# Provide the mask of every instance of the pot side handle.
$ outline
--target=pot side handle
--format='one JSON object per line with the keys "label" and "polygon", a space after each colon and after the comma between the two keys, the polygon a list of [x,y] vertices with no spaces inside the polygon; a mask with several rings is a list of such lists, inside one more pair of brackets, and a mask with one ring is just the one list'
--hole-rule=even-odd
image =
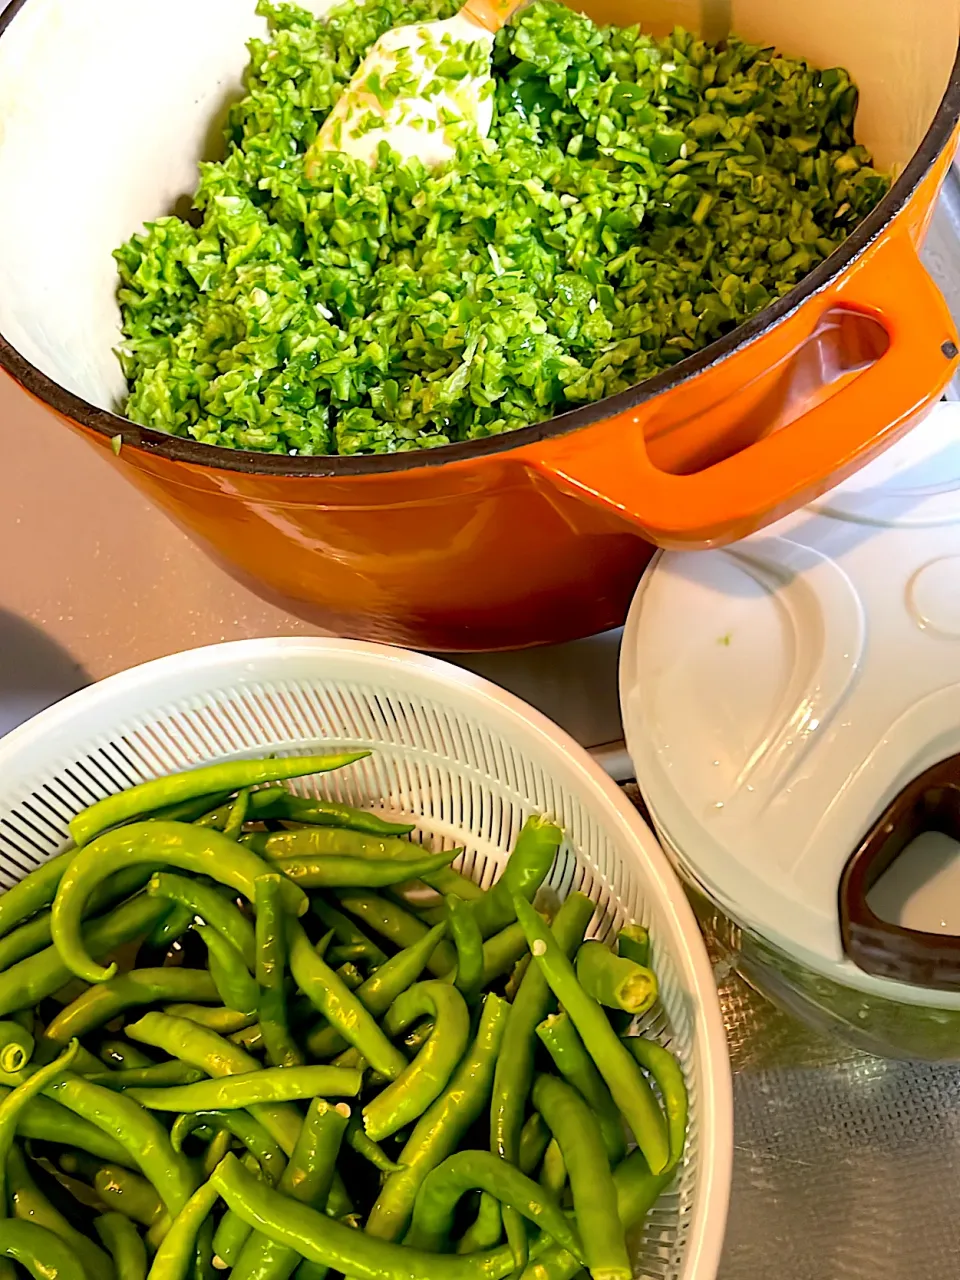
{"label": "pot side handle", "polygon": [[[800,417],[728,457],[693,474],[671,474],[652,465],[643,439],[647,405],[523,450],[526,464],[562,489],[617,512],[655,545],[678,549],[724,545],[742,538],[815,499],[895,442],[940,395],[957,368],[959,340],[945,301],[924,267],[906,231],[898,231],[870,245],[839,285],[818,295],[823,312],[837,307],[874,318],[884,327],[889,342],[882,356]],[[720,366],[713,366],[696,377],[706,380]]]}
{"label": "pot side handle", "polygon": [[865,973],[937,991],[960,991],[960,937],[909,929],[880,919],[868,904],[868,894],[882,875],[917,837],[927,832],[939,832],[960,842],[960,756],[954,756],[930,768],[906,786],[887,807],[844,867],[839,886],[839,911],[841,939],[845,955]]}

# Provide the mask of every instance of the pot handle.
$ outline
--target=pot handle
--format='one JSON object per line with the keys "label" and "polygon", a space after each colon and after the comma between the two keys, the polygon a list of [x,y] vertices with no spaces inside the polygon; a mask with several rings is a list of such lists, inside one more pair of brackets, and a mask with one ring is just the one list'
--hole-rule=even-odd
{"label": "pot handle", "polygon": [[[654,402],[660,415],[674,391],[628,412],[524,450],[527,463],[561,488],[613,510],[636,526],[647,540],[664,547],[684,548],[724,545],[749,534],[816,498],[893,443],[946,386],[957,365],[958,336],[944,299],[920,261],[912,241],[904,231],[874,242],[861,256],[838,287],[821,299],[824,310],[835,306],[877,319],[887,332],[888,346],[883,355],[807,413],[735,454],[693,474],[671,474],[653,466],[645,447],[643,427]],[[728,362],[723,361],[696,376],[706,380]]]}
{"label": "pot handle", "polygon": [[845,865],[839,885],[839,909],[842,946],[847,957],[866,973],[937,991],[960,991],[960,937],[908,929],[880,919],[867,903],[867,894],[898,856],[921,834],[937,831],[960,842],[960,755],[956,755],[932,767],[911,782],[891,802]]}

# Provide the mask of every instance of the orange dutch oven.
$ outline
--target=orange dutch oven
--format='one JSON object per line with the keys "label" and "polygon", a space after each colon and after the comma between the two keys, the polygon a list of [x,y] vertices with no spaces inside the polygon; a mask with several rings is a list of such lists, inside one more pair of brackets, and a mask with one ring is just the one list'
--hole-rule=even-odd
{"label": "orange dutch oven", "polygon": [[488,650],[563,641],[620,624],[654,546],[701,548],[736,540],[809,501],[893,443],[931,406],[956,370],[958,339],[946,305],[917,257],[939,190],[955,151],[960,113],[959,0],[808,0],[802,5],[770,5],[768,0],[657,0],[589,10],[604,21],[640,21],[658,33],[678,21],[712,39],[731,31],[823,65],[845,64],[862,91],[857,131],[880,165],[898,173],[891,191],[847,242],[788,295],[724,338],[633,390],[514,433],[418,453],[367,457],[293,458],[223,450],[143,429],[112,412],[124,389],[112,349],[119,335],[111,249],[193,187],[212,120],[243,72],[245,40],[259,28],[252,0],[13,0],[0,22],[0,366],[107,455],[123,440],[115,464],[231,572],[265,595],[338,633],[436,650]]}

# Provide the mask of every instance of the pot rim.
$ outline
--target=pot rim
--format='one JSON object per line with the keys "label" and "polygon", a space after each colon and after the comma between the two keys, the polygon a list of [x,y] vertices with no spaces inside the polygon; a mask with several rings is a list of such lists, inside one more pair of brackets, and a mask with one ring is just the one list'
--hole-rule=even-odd
{"label": "pot rim", "polygon": [[[672,367],[624,391],[523,428],[480,439],[392,454],[295,456],[270,454],[206,444],[140,426],[125,417],[97,407],[66,389],[22,356],[0,333],[0,366],[22,387],[58,413],[108,441],[120,436],[122,444],[171,461],[224,471],[280,477],[343,477],[412,471],[491,456],[560,437],[631,411],[658,395],[678,387],[742,350],[830,285],[888,228],[935,164],[960,121],[960,39],[947,88],[921,144],[889,191],[843,243],[782,298],[759,311],[754,317]],[[12,0],[0,15],[1,38],[28,0]]]}

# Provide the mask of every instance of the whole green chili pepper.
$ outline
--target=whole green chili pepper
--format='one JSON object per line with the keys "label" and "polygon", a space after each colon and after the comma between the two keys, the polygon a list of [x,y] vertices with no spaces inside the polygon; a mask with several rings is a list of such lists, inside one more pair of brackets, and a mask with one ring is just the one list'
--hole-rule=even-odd
{"label": "whole green chili pepper", "polygon": [[502,1234],[502,1215],[499,1201],[486,1191],[480,1193],[476,1217],[457,1243],[456,1252],[462,1255],[494,1248],[500,1241]]}
{"label": "whole green chili pepper", "polygon": [[[640,1150],[634,1150],[612,1173],[617,1197],[617,1213],[625,1233],[629,1233],[637,1228],[672,1178],[672,1174],[651,1175]],[[521,1280],[571,1280],[581,1269],[579,1262],[570,1254],[556,1245],[551,1245],[540,1252],[536,1245],[532,1251],[539,1255],[524,1270]]]}
{"label": "whole green chili pepper", "polygon": [[[246,821],[256,821],[272,816],[268,811],[271,805],[281,798],[290,794],[283,782],[259,787],[254,790],[248,790],[248,799]],[[194,819],[183,818],[179,820],[195,820],[197,825],[211,827],[224,831],[227,825],[237,797],[232,793],[222,794],[215,808],[206,808]]]}
{"label": "whole green chili pepper", "polygon": [[563,839],[562,829],[546,817],[535,815],[526,820],[502,873],[483,899],[473,905],[478,927],[485,938],[503,929],[516,918],[512,897],[519,895],[527,901],[531,901],[552,867],[555,857]]}
{"label": "whole green chili pepper", "polygon": [[240,791],[230,807],[227,819],[222,832],[227,838],[235,840],[240,837],[250,806],[250,798],[251,792],[249,788],[245,788]]}
{"label": "whole green chili pepper", "polygon": [[194,1258],[200,1226],[207,1218],[219,1197],[219,1191],[212,1181],[207,1181],[195,1192],[173,1220],[156,1253],[149,1274],[150,1280],[186,1280]]}
{"label": "whole green chili pepper", "polygon": [[625,926],[618,932],[617,939],[618,955],[644,967],[649,967],[650,959],[650,938],[648,930],[640,924],[634,923]]}
{"label": "whole green chili pepper", "polygon": [[79,1048],[78,1041],[73,1041],[55,1061],[38,1069],[26,1080],[15,1088],[0,1101],[0,1219],[6,1215],[7,1198],[5,1172],[9,1153],[14,1143],[19,1117],[26,1105],[53,1081],[59,1078],[75,1059]]}
{"label": "whole green chili pepper", "polygon": [[196,1110],[226,1110],[302,1100],[320,1096],[357,1096],[362,1083],[362,1074],[357,1071],[322,1065],[287,1068],[262,1068],[246,1073],[170,1088],[130,1089],[126,1094],[149,1110],[188,1112]]}
{"label": "whole green chili pepper", "polygon": [[[302,828],[268,833],[265,840],[256,845],[258,852],[271,860],[284,857],[311,859],[319,856],[340,855],[382,861],[406,861],[419,860],[432,851],[407,839],[374,835],[336,826],[307,826]],[[448,862],[463,852],[462,848],[451,852]]]}
{"label": "whole green chili pepper", "polygon": [[350,991],[315,951],[299,923],[291,919],[287,921],[290,970],[299,988],[345,1039],[356,1048],[371,1065],[390,1080],[396,1079],[406,1066],[406,1059],[392,1044],[355,993]]}
{"label": "whole green chili pepper", "polygon": [[[509,1044],[498,1060],[491,1102],[491,1147],[494,1152],[514,1164],[518,1163],[520,1135],[533,1078],[536,1046],[536,1027],[549,1011],[553,996],[546,978],[537,966],[531,965],[521,981],[511,1012],[511,1034]],[[582,893],[571,893],[560,907],[552,926],[552,935],[564,955],[572,954],[581,941],[594,911],[594,903]],[[519,1257],[526,1238],[525,1226],[509,1208],[503,1215],[509,1245]],[[528,908],[539,922],[540,918],[533,908]]]}
{"label": "whole green chili pepper", "polygon": [[597,1120],[611,1164],[616,1165],[623,1159],[625,1148],[623,1124],[620,1113],[603,1079],[566,1013],[558,1013],[551,1016],[537,1026],[537,1034],[549,1053],[561,1076],[576,1089],[588,1104]]}
{"label": "whole green chili pepper", "polygon": [[178,1060],[173,1059],[160,1063],[153,1063],[149,1067],[94,1073],[84,1073],[85,1078],[92,1082],[116,1090],[192,1084],[204,1080],[204,1073]]}
{"label": "whole green chili pepper", "polygon": [[517,1159],[517,1167],[529,1176],[537,1169],[543,1159],[551,1138],[549,1129],[539,1112],[533,1111],[524,1124],[520,1134]]}
{"label": "whole green chili pepper", "polygon": [[500,1203],[509,1205],[574,1255],[584,1258],[583,1250],[575,1228],[570,1225],[556,1200],[510,1163],[487,1151],[472,1150],[455,1153],[426,1175],[417,1196],[412,1224],[404,1242],[412,1247],[440,1252],[444,1251],[453,1225],[456,1207],[461,1197],[469,1191],[479,1189],[493,1195]]}
{"label": "whole green chili pepper", "polygon": [[145,1244],[132,1222],[121,1214],[109,1211],[94,1218],[94,1227],[101,1241],[112,1257],[116,1280],[146,1280],[148,1262]]}
{"label": "whole green chili pepper", "polygon": [[[446,931],[446,924],[441,924],[425,932],[422,938],[386,961],[356,989],[356,996],[368,1011],[376,1018],[385,1013],[395,999],[419,977]],[[308,1050],[314,1057],[325,1059],[333,1056],[347,1045],[344,1039],[330,1024],[322,1024],[308,1035],[306,1042]]]}
{"label": "whole green chili pepper", "polygon": [[[335,1107],[317,1098],[309,1109],[298,1143],[278,1188],[281,1193],[293,1200],[322,1210],[327,1203],[333,1181],[337,1157],[349,1117],[349,1109],[344,1103]],[[231,1280],[287,1280],[300,1261],[298,1253],[255,1232],[247,1242],[232,1274]]]}
{"label": "whole green chili pepper", "polygon": [[[107,871],[144,862],[168,864],[227,883],[252,902],[256,877],[269,871],[269,867],[253,854],[215,831],[177,823],[153,822],[133,824],[107,833],[75,853],[60,883],[52,909],[52,936],[60,956],[72,973],[91,982],[103,982],[114,975],[116,965],[104,969],[90,958],[80,937],[80,921],[85,900]],[[285,904],[299,915],[308,904],[302,890],[288,883],[285,888]]]}
{"label": "whole green chili pepper", "polygon": [[[126,1034],[136,1040],[161,1049],[204,1071],[207,1075],[217,1079],[236,1074],[243,1074],[260,1070],[260,1063],[241,1048],[206,1028],[170,1015],[151,1012],[126,1029]],[[301,1120],[297,1109],[287,1104],[257,1106],[252,1112],[288,1156],[291,1152],[300,1129]]]}
{"label": "whole green chili pepper", "polygon": [[428,1041],[404,1071],[363,1108],[365,1131],[375,1140],[383,1139],[419,1117],[444,1090],[463,1054],[470,1034],[469,1012],[460,991],[441,982],[433,981],[415,984],[397,998],[384,1017],[383,1028],[389,1036],[396,1036],[423,1016],[433,1016],[436,1026]]}
{"label": "whole green chili pepper", "polygon": [[[403,861],[343,856],[331,854],[311,857],[306,856],[276,857],[270,863],[271,868],[302,888],[338,888],[365,887],[378,888],[388,886],[413,876],[424,876],[446,865],[454,855],[453,851]],[[317,829],[321,832],[331,829]]]}
{"label": "whole green chili pepper", "polygon": [[369,750],[335,755],[229,761],[201,767],[148,781],[105,798],[81,811],[70,822],[70,832],[77,846],[87,845],[96,835],[119,823],[169,804],[178,803],[222,791],[231,792],[265,783],[305,776],[342,768],[370,755]]}
{"label": "whole green chili pepper", "polygon": [[457,951],[456,985],[467,1000],[472,999],[482,986],[484,974],[483,941],[480,928],[470,907],[455,895],[449,894],[446,899],[451,936]]}
{"label": "whole green chili pepper", "polygon": [[70,860],[70,855],[60,854],[50,859],[32,871],[0,895],[0,937],[4,936],[53,902],[60,881]]}
{"label": "whole green chili pepper", "polygon": [[518,918],[524,927],[535,962],[570,1017],[631,1129],[653,1173],[663,1172],[669,1160],[668,1140],[664,1118],[651,1089],[638,1065],[616,1036],[601,1006],[584,992],[577,980],[573,966],[533,908],[518,896],[515,900]]}
{"label": "whole green chili pepper", "polygon": [[110,1259],[102,1250],[72,1225],[38,1188],[31,1175],[19,1146],[15,1144],[9,1151],[6,1168],[6,1177],[13,1217],[32,1222],[49,1230],[66,1244],[89,1276],[111,1276]]}
{"label": "whole green chili pepper", "polygon": [[429,1276],[431,1280],[501,1280],[512,1268],[512,1257],[506,1250],[463,1257],[427,1254],[396,1245],[350,1228],[263,1185],[245,1171],[233,1155],[228,1155],[214,1173],[212,1180],[231,1209],[276,1242],[297,1252],[309,1261],[332,1267],[360,1280],[409,1280],[413,1276]]}
{"label": "whole green chili pepper", "polygon": [[245,1109],[225,1111],[200,1111],[178,1115],[171,1129],[171,1141],[175,1151],[180,1151],[187,1136],[197,1129],[205,1126],[230,1135],[238,1140],[257,1161],[264,1177],[272,1185],[276,1185],[286,1165],[286,1159],[281,1149],[263,1126]]}
{"label": "whole green chili pepper", "polygon": [[177,903],[169,904],[165,914],[148,936],[146,946],[151,949],[163,952],[167,951],[190,927],[193,921],[193,913],[187,908]]}
{"label": "whole green chili pepper", "polygon": [[144,1178],[125,1169],[114,1166],[104,1166],[95,1171],[92,1179],[93,1185],[103,1203],[133,1221],[147,1227],[153,1227],[166,1213],[162,1199],[156,1189]]}
{"label": "whole green chili pepper", "polygon": [[[0,1015],[35,1005],[62,989],[69,980],[71,972],[55,947],[51,946],[17,963],[0,975]],[[109,914],[86,924],[83,929],[84,944],[91,954],[103,956],[148,931],[167,910],[167,903],[149,900],[145,895],[138,895],[118,907]]]}
{"label": "whole green chili pepper", "polygon": [[617,954],[596,940],[583,943],[576,956],[576,975],[584,991],[594,1000],[607,1007],[621,1010],[635,1016],[643,1013],[652,1007],[658,997],[658,984],[653,971]]}
{"label": "whole green chili pepper", "polygon": [[496,1064],[507,1028],[510,1005],[491,993],[484,1000],[473,1045],[462,1059],[446,1089],[418,1120],[398,1159],[400,1169],[386,1178],[366,1223],[366,1233],[388,1240],[398,1240],[407,1228],[419,1187],[427,1173],[455,1150],[488,1102]]}
{"label": "whole green chili pepper", "polygon": [[163,967],[147,969],[134,969],[97,986],[89,988],[69,1005],[65,1006],[47,1027],[47,1038],[59,1044],[65,1043],[111,1021],[127,1009],[160,1001],[190,998],[199,1001],[216,1001],[219,995],[210,975],[202,971],[175,967]]}
{"label": "whole green chili pepper", "polygon": [[194,925],[195,931],[207,946],[209,975],[224,1006],[243,1013],[251,1013],[257,1009],[259,994],[258,984],[250,974],[239,950],[216,930],[207,925]]}
{"label": "whole green chili pepper", "polygon": [[254,927],[238,908],[213,887],[189,878],[166,872],[153,874],[147,885],[147,892],[151,897],[165,898],[180,903],[206,924],[215,929],[240,952],[248,969],[253,970],[255,962]]}
{"label": "whole green chili pepper", "polygon": [[332,929],[338,943],[344,946],[357,947],[361,949],[358,954],[344,957],[356,960],[363,958],[370,967],[376,967],[383,964],[387,958],[386,954],[355,925],[348,917],[321,898],[315,895],[311,900],[311,908],[328,929]]}
{"label": "whole green chili pepper", "polygon": [[256,799],[263,793],[254,793],[253,815],[259,818],[281,819],[315,825],[340,827],[381,836],[398,836],[408,834],[415,829],[415,823],[396,822],[385,819],[377,815],[336,802],[295,795],[285,789],[279,790],[261,800]]}
{"label": "whole green chili pepper", "polygon": [[0,1257],[12,1259],[20,1265],[36,1280],[87,1280],[84,1270],[79,1259],[65,1242],[46,1228],[29,1221],[7,1221],[0,1231]]}
{"label": "whole green chili pepper", "polygon": [[178,1002],[164,1006],[163,1012],[173,1016],[183,1018],[223,1035],[231,1035],[254,1025],[257,1020],[255,1012],[243,1012],[218,1006],[210,1007]]}
{"label": "whole green chili pepper", "polygon": [[681,1065],[674,1055],[658,1044],[642,1036],[626,1037],[624,1042],[639,1064],[650,1073],[660,1093],[666,1111],[670,1157],[665,1172],[670,1172],[678,1165],[682,1157],[685,1143],[688,1113],[688,1095]]}
{"label": "whole green chili pepper", "polygon": [[[76,1146],[102,1159],[129,1164],[132,1157],[111,1137],[46,1097],[34,1097],[18,1115],[17,1134],[20,1138],[53,1143],[64,1146]],[[7,1097],[10,1089],[0,1086],[0,1099]]]}
{"label": "whole green chili pepper", "polygon": [[532,1096],[534,1105],[544,1117],[561,1149],[573,1197],[573,1205],[587,1266],[594,1280],[631,1280],[632,1271],[624,1233],[617,1210],[616,1190],[598,1125],[586,1102],[571,1086],[553,1077],[542,1075],[535,1079]]}
{"label": "whole green chili pepper", "polygon": [[[337,896],[344,909],[399,948],[404,949],[423,939],[429,931],[428,926],[396,904],[373,893],[364,894],[343,890]],[[451,971],[456,963],[456,952],[450,943],[443,941],[434,950],[426,967],[434,976],[441,977]]]}
{"label": "whole green chili pepper", "polygon": [[69,1073],[63,1073],[60,1078],[46,1087],[45,1094],[116,1138],[131,1156],[146,1179],[157,1188],[166,1207],[172,1215],[178,1212],[193,1191],[193,1172],[186,1158],[174,1152],[166,1131],[157,1119],[124,1094],[114,1092]]}
{"label": "whole green chili pepper", "polygon": [[257,995],[256,1006],[268,1062],[272,1065],[289,1067],[302,1065],[304,1059],[290,1031],[285,990],[287,947],[285,919],[281,898],[281,883],[279,875],[263,875],[255,883],[256,932],[256,975]]}
{"label": "whole green chili pepper", "polygon": [[21,1071],[29,1062],[33,1055],[35,1044],[33,1035],[16,1021],[0,1021],[0,1070],[9,1073]]}

